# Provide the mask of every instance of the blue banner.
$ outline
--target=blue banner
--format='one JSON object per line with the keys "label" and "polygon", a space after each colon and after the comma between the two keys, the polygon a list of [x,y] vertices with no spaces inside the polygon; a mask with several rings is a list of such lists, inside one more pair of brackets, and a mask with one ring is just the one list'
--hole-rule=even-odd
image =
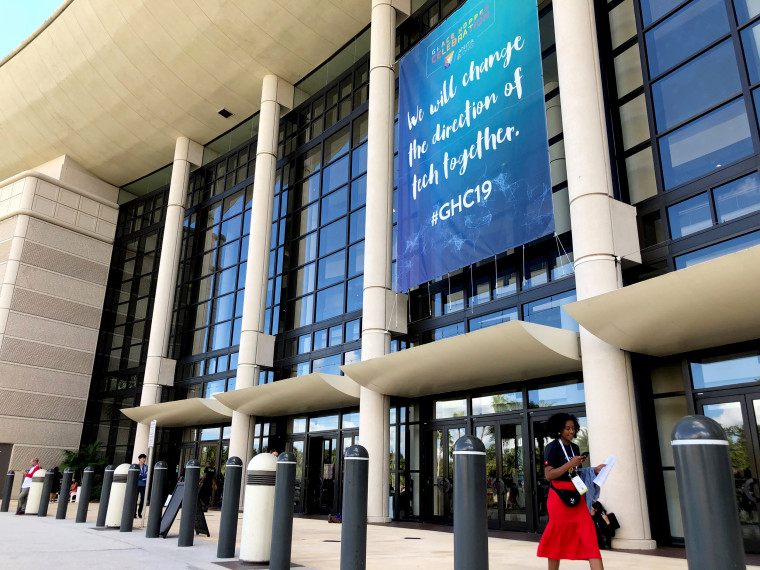
{"label": "blue banner", "polygon": [[554,224],[537,8],[535,0],[469,0],[400,60],[397,291],[401,291],[554,232]]}

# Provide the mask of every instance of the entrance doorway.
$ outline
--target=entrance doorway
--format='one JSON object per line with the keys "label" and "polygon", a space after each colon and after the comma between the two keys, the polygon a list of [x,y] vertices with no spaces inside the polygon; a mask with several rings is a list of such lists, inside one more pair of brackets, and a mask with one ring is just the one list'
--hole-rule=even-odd
{"label": "entrance doorway", "polygon": [[435,425],[427,434],[427,438],[430,444],[430,464],[432,468],[431,476],[427,481],[429,521],[444,524],[453,524],[453,447],[457,440],[467,432],[463,421]]}
{"label": "entrance doorway", "polygon": [[729,449],[733,470],[736,498],[746,551],[760,552],[760,516],[758,510],[758,498],[760,498],[760,489],[758,485],[758,478],[760,471],[760,392],[749,393],[718,397],[709,397],[697,400],[698,412],[718,422],[724,430],[729,443]]}
{"label": "entrance doorway", "polygon": [[323,515],[339,513],[340,509],[337,503],[337,487],[340,480],[337,467],[338,445],[338,437],[336,432],[335,434],[322,434],[318,436],[308,436],[308,447],[306,477],[306,513]]}

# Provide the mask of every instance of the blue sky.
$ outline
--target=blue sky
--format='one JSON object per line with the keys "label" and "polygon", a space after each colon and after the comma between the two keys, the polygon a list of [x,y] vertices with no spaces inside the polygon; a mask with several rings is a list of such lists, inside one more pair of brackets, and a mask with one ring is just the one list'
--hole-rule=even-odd
{"label": "blue sky", "polygon": [[7,55],[17,47],[29,36],[62,4],[64,0],[0,0],[0,60]]}

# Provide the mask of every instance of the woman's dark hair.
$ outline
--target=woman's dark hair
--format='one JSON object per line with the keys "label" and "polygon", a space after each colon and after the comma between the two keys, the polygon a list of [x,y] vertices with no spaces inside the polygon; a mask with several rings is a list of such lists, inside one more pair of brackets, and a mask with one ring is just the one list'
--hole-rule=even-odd
{"label": "woman's dark hair", "polygon": [[562,430],[567,422],[568,421],[572,421],[574,425],[577,434],[580,430],[580,426],[577,418],[575,415],[566,413],[558,413],[552,416],[551,416],[548,422],[549,431],[554,439],[559,439]]}

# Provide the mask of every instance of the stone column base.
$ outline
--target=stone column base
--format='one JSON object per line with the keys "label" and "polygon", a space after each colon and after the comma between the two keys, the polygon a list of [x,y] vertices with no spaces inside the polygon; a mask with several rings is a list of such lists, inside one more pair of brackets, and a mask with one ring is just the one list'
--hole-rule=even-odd
{"label": "stone column base", "polygon": [[638,539],[616,538],[612,538],[612,549],[633,550],[652,550],[657,548],[656,541],[651,539]]}
{"label": "stone column base", "polygon": [[367,517],[367,521],[368,523],[377,524],[385,524],[393,522],[391,517],[375,516],[369,516]]}

